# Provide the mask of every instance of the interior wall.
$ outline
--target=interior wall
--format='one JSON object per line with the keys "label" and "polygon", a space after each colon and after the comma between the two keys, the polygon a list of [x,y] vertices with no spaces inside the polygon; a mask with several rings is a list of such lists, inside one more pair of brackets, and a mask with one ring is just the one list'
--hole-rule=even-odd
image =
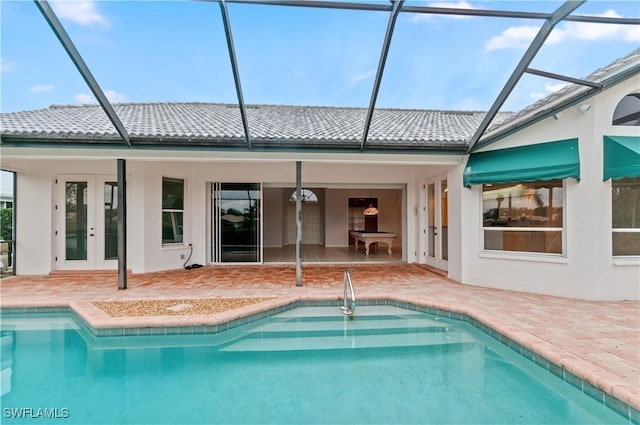
{"label": "interior wall", "polygon": [[283,220],[284,216],[283,205],[283,197],[285,192],[283,188],[273,188],[269,187],[263,189],[263,241],[265,247],[283,247]]}
{"label": "interior wall", "polygon": [[329,247],[341,247],[349,245],[348,224],[348,198],[378,198],[378,230],[398,234],[397,239],[393,242],[394,247],[401,247],[403,239],[402,230],[402,189],[327,189],[325,245]]}

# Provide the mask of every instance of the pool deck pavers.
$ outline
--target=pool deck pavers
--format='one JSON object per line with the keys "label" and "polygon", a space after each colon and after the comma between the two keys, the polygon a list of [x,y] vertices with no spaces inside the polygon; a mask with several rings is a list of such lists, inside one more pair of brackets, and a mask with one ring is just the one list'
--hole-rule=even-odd
{"label": "pool deck pavers", "polygon": [[[180,270],[128,275],[128,290],[117,290],[117,275],[113,272],[55,272],[46,276],[14,276],[0,279],[0,307],[70,306],[94,327],[187,326],[224,323],[241,317],[300,300],[337,300],[342,298],[343,269],[349,268],[358,299],[388,299],[467,314],[518,343],[640,411],[640,301],[589,301],[462,285],[414,264],[390,264],[385,265],[304,265],[303,270],[303,287],[295,287],[295,267],[286,265],[236,266],[210,266],[192,270]],[[265,302],[211,315],[126,317],[111,318],[95,306],[92,301],[139,300],[146,299],[254,298],[274,298]]]}

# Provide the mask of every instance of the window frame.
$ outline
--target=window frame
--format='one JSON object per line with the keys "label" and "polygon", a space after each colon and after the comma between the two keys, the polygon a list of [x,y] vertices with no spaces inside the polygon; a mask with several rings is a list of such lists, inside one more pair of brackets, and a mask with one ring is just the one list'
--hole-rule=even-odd
{"label": "window frame", "polygon": [[[186,196],[186,179],[177,177],[171,177],[162,175],[161,184],[161,243],[162,247],[183,246],[185,245],[184,231],[185,225]],[[182,222],[181,231],[182,241],[176,242],[164,242],[163,234],[164,218],[164,213],[175,214],[181,214],[182,218]],[[182,209],[176,208],[164,208],[163,204],[164,198],[164,184],[165,180],[173,180],[174,182],[181,181],[182,183]],[[174,230],[174,241],[176,236],[175,229]]]}
{"label": "window frame", "polygon": [[611,179],[610,182],[609,194],[610,196],[610,206],[611,218],[610,222],[611,246],[611,255],[614,261],[636,261],[640,260],[640,253],[636,254],[624,255],[615,255],[614,240],[614,233],[624,233],[628,234],[639,233],[640,235],[640,228],[620,227],[614,227],[613,218],[614,214],[613,210],[614,206],[614,199],[613,194],[614,188],[614,184],[617,180],[621,180],[632,179],[630,178],[624,178],[615,180]]}
{"label": "window frame", "polygon": [[[480,256],[488,258],[525,259],[533,261],[562,262],[567,262],[567,228],[567,179],[554,179],[547,182],[560,182],[562,190],[562,227],[502,227],[496,226],[487,228],[484,224],[484,188],[486,184],[480,185],[479,196],[479,229],[480,233],[479,242]],[[542,232],[561,232],[561,253],[525,251],[489,249],[485,247],[485,230],[492,231],[502,231],[529,232],[533,231]],[[508,182],[513,185],[522,184],[524,185],[536,182],[520,182]]]}
{"label": "window frame", "polygon": [[637,106],[640,102],[640,93],[633,92],[626,95],[617,103],[613,111],[611,125],[614,126],[621,126],[636,127],[640,126],[640,109],[635,109],[623,116],[621,109],[625,102],[627,102],[627,99],[636,99],[628,102],[633,102],[632,106]]}

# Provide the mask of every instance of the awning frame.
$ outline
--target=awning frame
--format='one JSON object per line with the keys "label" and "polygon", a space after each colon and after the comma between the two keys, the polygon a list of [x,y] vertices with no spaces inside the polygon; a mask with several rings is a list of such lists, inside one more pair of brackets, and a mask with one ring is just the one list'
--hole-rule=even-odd
{"label": "awning frame", "polygon": [[605,135],[603,138],[603,182],[610,179],[617,180],[624,178],[631,178],[640,177],[640,136],[617,136]]}
{"label": "awning frame", "polygon": [[568,139],[502,149],[473,153],[469,157],[463,175],[463,185],[467,187],[478,184],[496,184],[503,183],[559,180],[571,177],[580,180],[580,166],[578,142],[577,138]]}

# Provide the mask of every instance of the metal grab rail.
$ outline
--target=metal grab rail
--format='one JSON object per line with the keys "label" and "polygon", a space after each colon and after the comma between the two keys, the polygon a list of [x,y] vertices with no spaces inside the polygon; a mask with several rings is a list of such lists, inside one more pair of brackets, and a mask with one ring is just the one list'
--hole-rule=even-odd
{"label": "metal grab rail", "polygon": [[[354,313],[356,306],[356,300],[354,290],[349,271],[345,270],[344,274],[343,285],[343,305],[341,308],[345,315],[351,315]],[[350,291],[351,301],[350,306],[347,302],[347,285]]]}

